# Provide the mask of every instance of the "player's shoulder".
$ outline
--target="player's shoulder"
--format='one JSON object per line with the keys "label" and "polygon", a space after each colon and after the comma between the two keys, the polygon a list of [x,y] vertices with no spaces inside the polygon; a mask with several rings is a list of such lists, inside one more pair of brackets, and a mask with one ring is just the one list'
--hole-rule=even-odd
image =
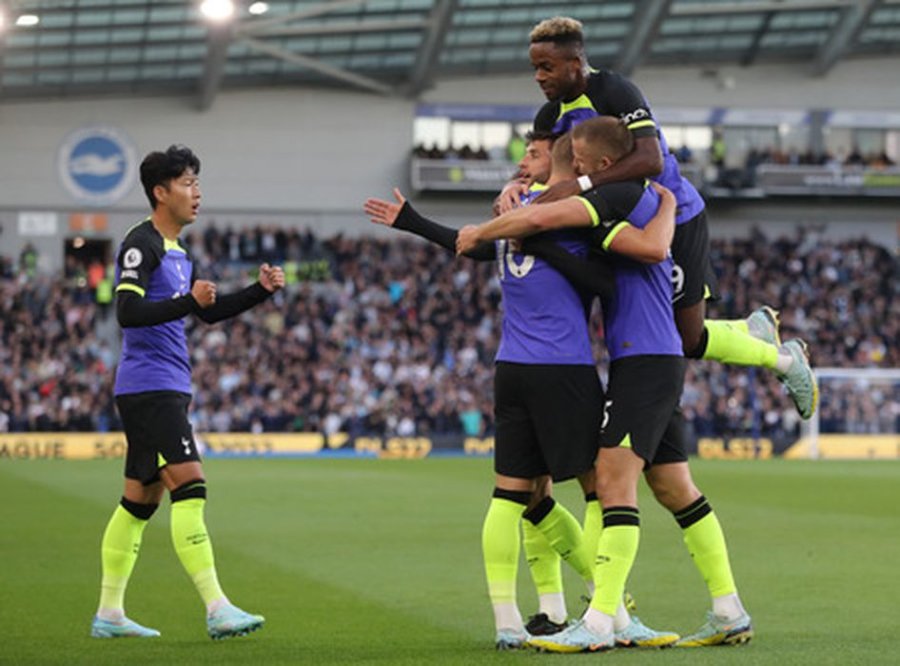
{"label": "player's shoulder", "polygon": [[156,265],[163,252],[162,237],[153,226],[150,220],[146,219],[127,230],[119,249],[119,259],[125,265],[135,267],[140,265],[151,266]]}
{"label": "player's shoulder", "polygon": [[552,131],[559,114],[560,108],[560,100],[548,100],[538,110],[534,118],[533,127],[534,131]]}
{"label": "player's shoulder", "polygon": [[613,206],[631,205],[636,202],[643,196],[646,187],[643,180],[628,180],[606,183],[596,186],[582,195],[590,202],[604,202],[608,205]]}
{"label": "player's shoulder", "polygon": [[621,73],[608,69],[601,68],[599,69],[592,69],[587,81],[589,89],[601,91],[618,88],[619,87],[633,85],[629,79]]}
{"label": "player's shoulder", "polygon": [[134,225],[126,231],[122,244],[124,246],[139,246],[152,247],[160,243],[161,239],[160,235],[153,226],[149,218]]}

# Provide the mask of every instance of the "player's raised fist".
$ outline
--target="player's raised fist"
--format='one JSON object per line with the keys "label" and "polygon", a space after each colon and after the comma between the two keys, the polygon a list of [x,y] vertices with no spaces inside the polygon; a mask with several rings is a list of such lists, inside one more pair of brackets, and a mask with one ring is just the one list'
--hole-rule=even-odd
{"label": "player's raised fist", "polygon": [[285,278],[282,268],[277,266],[273,267],[267,263],[263,263],[259,269],[259,282],[268,292],[274,292],[284,287],[285,283]]}
{"label": "player's raised fist", "polygon": [[196,280],[192,286],[191,293],[201,308],[207,308],[215,303],[216,293],[216,286],[213,282],[205,280]]}

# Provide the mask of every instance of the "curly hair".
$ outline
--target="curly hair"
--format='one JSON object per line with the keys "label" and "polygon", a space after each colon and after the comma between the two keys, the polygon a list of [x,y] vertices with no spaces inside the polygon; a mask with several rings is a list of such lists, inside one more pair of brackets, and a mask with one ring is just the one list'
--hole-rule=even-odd
{"label": "curly hair", "polygon": [[556,16],[539,22],[530,32],[530,43],[551,42],[559,44],[568,44],[583,45],[583,26],[581,22],[573,18],[560,16]]}

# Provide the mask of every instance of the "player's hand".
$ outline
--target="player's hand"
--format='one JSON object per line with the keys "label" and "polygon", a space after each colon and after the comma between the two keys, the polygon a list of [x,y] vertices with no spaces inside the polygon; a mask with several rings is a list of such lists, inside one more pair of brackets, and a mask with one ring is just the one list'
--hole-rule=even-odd
{"label": "player's hand", "polygon": [[196,280],[191,289],[191,294],[201,308],[207,308],[214,304],[216,299],[216,283],[205,280]]}
{"label": "player's hand", "polygon": [[258,281],[266,290],[272,293],[284,287],[285,283],[284,273],[281,267],[276,266],[272,267],[267,263],[263,263],[259,268],[259,276]]}
{"label": "player's hand", "polygon": [[456,243],[456,252],[457,256],[461,255],[474,249],[479,244],[479,229],[477,225],[467,225],[459,230]]}
{"label": "player's hand", "polygon": [[509,182],[504,186],[499,195],[495,198],[493,206],[493,213],[496,216],[514,209],[521,206],[521,196],[528,191],[528,186],[524,180],[518,179]]}
{"label": "player's hand", "polygon": [[380,224],[387,226],[393,226],[406,200],[398,188],[393,188],[393,194],[397,203],[390,202],[385,200],[374,198],[367,199],[363,206],[364,211],[370,218],[373,223]]}
{"label": "player's hand", "polygon": [[677,205],[677,201],[674,194],[670,190],[659,183],[651,180],[650,183],[651,187],[660,195],[660,207],[670,207],[674,209]]}
{"label": "player's hand", "polygon": [[543,191],[532,203],[548,203],[564,199],[568,197],[580,194],[581,190],[577,180],[573,179],[569,179],[555,184]]}

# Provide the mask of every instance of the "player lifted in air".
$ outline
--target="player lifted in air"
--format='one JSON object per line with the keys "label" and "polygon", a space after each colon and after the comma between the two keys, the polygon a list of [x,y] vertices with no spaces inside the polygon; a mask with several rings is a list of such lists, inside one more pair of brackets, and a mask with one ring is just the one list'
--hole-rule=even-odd
{"label": "player lifted in air", "polygon": [[[610,116],[623,120],[635,139],[635,151],[606,171],[589,173],[554,186],[538,198],[537,202],[548,202],[588,190],[597,185],[637,178],[653,178],[673,192],[678,202],[677,224],[672,246],[675,321],[682,341],[684,354],[689,358],[712,360],[727,364],[763,367],[773,370],[788,392],[801,416],[808,420],[815,410],[818,397],[816,380],[808,362],[805,343],[798,339],[780,343],[777,313],[769,307],[759,308],[745,320],[723,321],[705,319],[705,300],[716,296],[716,279],[709,262],[709,242],[705,203],[694,187],[680,173],[676,158],[670,151],[642,93],[631,81],[613,71],[592,69],[587,62],[581,22],[567,17],[555,17],[540,22],[531,31],[529,53],[535,80],[548,100],[535,115],[534,130],[565,133],[586,119],[598,116]],[[501,212],[517,206],[515,187],[507,187],[498,202]]]}

